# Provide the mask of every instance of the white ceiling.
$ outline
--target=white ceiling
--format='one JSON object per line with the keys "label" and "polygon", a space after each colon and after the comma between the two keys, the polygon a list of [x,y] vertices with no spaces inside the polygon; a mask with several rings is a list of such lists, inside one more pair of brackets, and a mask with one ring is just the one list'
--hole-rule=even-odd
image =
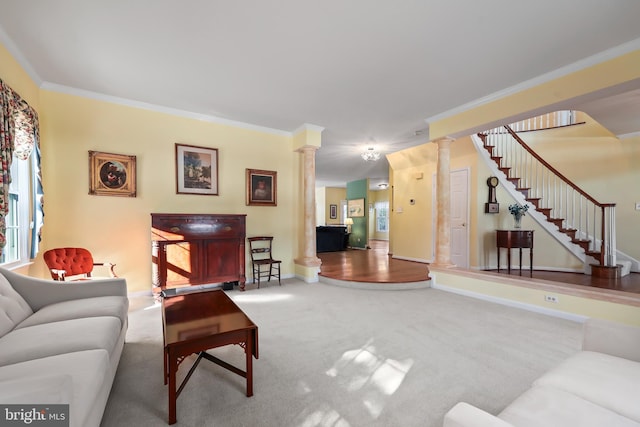
{"label": "white ceiling", "polygon": [[[370,177],[374,185],[388,178],[387,159],[367,164],[358,155],[371,144],[385,154],[428,141],[427,119],[544,76],[575,69],[615,54],[640,48],[639,0],[539,0],[533,3],[509,0],[401,0],[395,1],[347,0],[134,0],[89,1],[85,0],[1,0],[0,39],[40,85],[53,89],[109,97],[152,107],[176,109],[204,117],[247,123],[289,133],[306,123],[324,127],[322,147],[317,154],[317,180],[319,185],[343,185],[348,181]],[[617,120],[615,134],[640,131],[638,91],[614,95],[605,106],[590,98],[585,106]],[[613,108],[629,113],[629,102],[633,103],[632,125]]]}

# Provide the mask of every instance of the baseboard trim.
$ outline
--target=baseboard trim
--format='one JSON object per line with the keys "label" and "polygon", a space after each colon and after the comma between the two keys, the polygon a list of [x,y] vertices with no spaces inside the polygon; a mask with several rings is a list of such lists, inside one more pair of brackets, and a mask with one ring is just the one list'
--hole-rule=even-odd
{"label": "baseboard trim", "polygon": [[542,314],[581,323],[585,322],[589,316],[585,316],[547,308],[531,304],[524,303],[503,298],[496,297],[474,292],[460,289],[438,284],[433,276],[432,279],[431,288],[439,290],[486,301]]}

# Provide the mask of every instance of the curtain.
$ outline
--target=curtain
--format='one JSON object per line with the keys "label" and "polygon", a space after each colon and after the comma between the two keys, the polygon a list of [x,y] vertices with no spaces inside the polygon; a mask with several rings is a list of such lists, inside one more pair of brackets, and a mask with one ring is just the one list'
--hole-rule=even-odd
{"label": "curtain", "polygon": [[9,202],[9,185],[11,181],[10,169],[13,157],[13,143],[14,135],[13,112],[13,91],[5,83],[0,80],[0,254],[6,243],[6,216],[8,212]]}
{"label": "curtain", "polygon": [[[0,255],[6,243],[6,223],[5,219],[9,208],[9,185],[11,181],[10,170],[14,152],[17,158],[24,161],[28,160],[35,147],[36,156],[33,162],[34,175],[40,177],[39,132],[38,114],[22,98],[0,79]],[[34,217],[34,233],[39,236],[43,220],[35,221],[36,217],[43,218],[43,203],[41,179],[37,180],[37,185],[33,185],[34,199],[33,213]],[[37,251],[37,244],[34,251],[33,244],[34,240],[32,235],[32,248],[31,253],[32,259]]]}

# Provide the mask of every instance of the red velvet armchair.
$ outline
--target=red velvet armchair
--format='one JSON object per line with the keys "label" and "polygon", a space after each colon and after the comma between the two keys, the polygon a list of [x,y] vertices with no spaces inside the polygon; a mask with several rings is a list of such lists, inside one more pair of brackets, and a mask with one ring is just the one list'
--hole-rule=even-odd
{"label": "red velvet armchair", "polygon": [[90,279],[94,266],[107,266],[110,277],[117,277],[114,270],[115,264],[109,263],[95,263],[91,253],[87,249],[81,248],[70,248],[57,248],[46,251],[43,255],[44,260],[51,274],[53,280],[61,281],[65,281],[68,276],[78,276],[75,280]]}

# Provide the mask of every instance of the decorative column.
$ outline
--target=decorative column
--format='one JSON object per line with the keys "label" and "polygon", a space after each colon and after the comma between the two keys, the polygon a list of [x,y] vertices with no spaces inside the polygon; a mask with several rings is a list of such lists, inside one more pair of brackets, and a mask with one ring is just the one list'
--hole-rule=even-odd
{"label": "decorative column", "polygon": [[309,267],[320,267],[321,261],[316,255],[316,226],[315,179],[315,153],[318,147],[312,146],[304,146],[299,151],[303,152],[304,176],[303,188],[304,198],[304,237],[303,258],[296,260],[297,263]]}
{"label": "decorative column", "polygon": [[439,267],[450,267],[454,265],[451,261],[450,208],[451,203],[450,190],[450,145],[454,140],[450,138],[442,138],[434,141],[438,147],[436,188],[437,194],[437,213],[435,261],[433,265]]}
{"label": "decorative column", "polygon": [[[293,132],[293,147],[294,151],[302,154],[302,160],[296,158],[296,170],[302,177],[302,188],[296,187],[299,202],[296,208],[296,217],[291,219],[294,226],[298,253],[294,261],[295,276],[308,283],[318,282],[320,269],[321,261],[316,255],[316,232],[315,171],[315,153],[321,146],[321,134],[325,128],[315,125],[306,123]],[[302,218],[298,215],[301,210]]]}

